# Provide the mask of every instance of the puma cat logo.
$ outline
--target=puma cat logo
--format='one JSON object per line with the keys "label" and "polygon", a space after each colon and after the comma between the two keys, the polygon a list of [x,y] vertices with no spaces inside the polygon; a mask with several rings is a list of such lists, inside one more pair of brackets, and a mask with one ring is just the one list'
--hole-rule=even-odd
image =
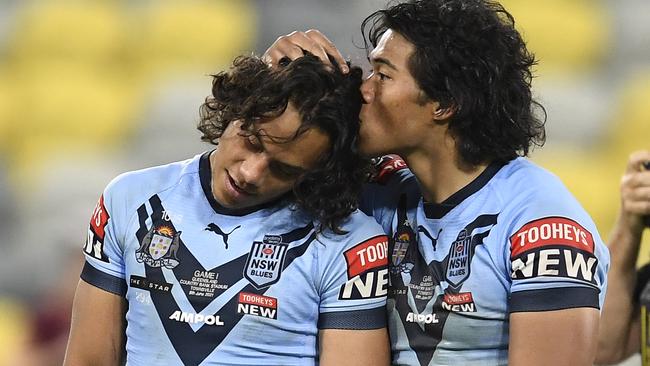
{"label": "puma cat logo", "polygon": [[421,232],[431,240],[434,252],[436,250],[437,242],[441,232],[442,232],[442,228],[439,230],[437,235],[435,238],[428,232],[424,226],[420,225],[418,227],[418,232]]}
{"label": "puma cat logo", "polygon": [[225,249],[228,249],[228,239],[229,235],[237,229],[241,227],[241,225],[238,225],[229,232],[225,232],[220,229],[216,224],[212,223],[210,223],[204,230],[212,231],[213,232],[218,235],[222,237],[225,245]]}

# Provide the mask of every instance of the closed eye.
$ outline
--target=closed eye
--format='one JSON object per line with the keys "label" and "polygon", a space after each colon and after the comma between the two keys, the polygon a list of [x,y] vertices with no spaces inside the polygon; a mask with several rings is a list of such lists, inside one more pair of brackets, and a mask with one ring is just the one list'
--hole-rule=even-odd
{"label": "closed eye", "polygon": [[247,147],[251,150],[257,152],[262,152],[264,149],[263,144],[262,144],[258,135],[252,132],[244,130],[242,130],[239,134],[240,136],[244,138],[246,147]]}
{"label": "closed eye", "polygon": [[282,179],[286,179],[286,180],[298,178],[302,174],[306,171],[301,168],[288,165],[276,161],[272,161],[269,166],[272,172],[277,176]]}
{"label": "closed eye", "polygon": [[368,77],[369,79],[375,77],[375,76],[381,81],[391,80],[391,77],[381,72],[377,71],[372,71]]}

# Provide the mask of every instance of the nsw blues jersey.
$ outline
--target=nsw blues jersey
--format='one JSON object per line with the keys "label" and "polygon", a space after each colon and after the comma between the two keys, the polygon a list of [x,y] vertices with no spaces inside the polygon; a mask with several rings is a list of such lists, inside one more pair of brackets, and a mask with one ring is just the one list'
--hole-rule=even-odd
{"label": "nsw blues jersey", "polygon": [[604,298],[609,255],[591,219],[557,178],[524,158],[515,159],[506,164],[492,164],[472,182],[440,204],[424,203],[415,177],[397,156],[383,157],[378,183],[370,184],[364,193],[362,208],[378,220],[389,235],[390,280],[388,304],[389,322],[394,365],[506,365],[508,360],[509,314],[515,312],[545,311],[579,307],[601,308]]}
{"label": "nsw blues jersey", "polygon": [[388,239],[375,221],[358,211],[352,214],[342,227],[348,234],[336,235],[328,231],[317,233],[316,224],[303,213],[283,200],[242,212],[226,212],[214,200],[210,189],[211,171],[207,153],[186,161],[120,175],[106,188],[92,216],[85,250],[86,262],[81,278],[90,284],[125,297],[128,302],[127,321],[127,364],[135,365],[313,365],[318,363],[318,329],[376,329],[386,326],[385,308],[388,279],[386,254]]}

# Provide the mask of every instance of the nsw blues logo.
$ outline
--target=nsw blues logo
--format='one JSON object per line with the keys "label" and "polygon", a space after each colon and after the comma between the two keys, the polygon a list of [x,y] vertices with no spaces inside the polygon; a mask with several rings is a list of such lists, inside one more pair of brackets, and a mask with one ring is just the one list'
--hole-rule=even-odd
{"label": "nsw blues logo", "polygon": [[255,241],[252,245],[251,251],[249,253],[244,271],[244,277],[254,285],[258,289],[267,287],[279,281],[282,270],[284,265],[284,261],[288,246],[287,244],[277,243],[268,241],[260,242]]}
{"label": "nsw blues logo", "polygon": [[462,229],[459,233],[456,240],[451,245],[446,273],[446,278],[451,286],[456,287],[465,281],[469,275],[470,269],[470,254],[472,237],[468,234],[466,229]]}

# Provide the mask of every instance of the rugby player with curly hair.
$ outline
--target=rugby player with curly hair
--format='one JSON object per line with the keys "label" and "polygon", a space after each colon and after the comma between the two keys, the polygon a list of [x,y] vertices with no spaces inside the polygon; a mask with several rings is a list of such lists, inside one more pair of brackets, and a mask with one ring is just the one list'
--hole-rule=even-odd
{"label": "rugby player with curly hair", "polygon": [[[390,278],[388,309],[393,365],[591,365],[594,359],[600,310],[604,298],[609,256],[592,220],[558,178],[525,158],[534,146],[544,144],[546,112],[533,98],[531,84],[535,56],[528,50],[511,14],[499,3],[486,0],[413,0],[396,3],[372,14],[361,24],[372,70],[361,87],[364,103],[361,110],[360,152],[378,158],[378,172],[374,182],[363,191],[361,208],[381,223],[389,236]],[[325,53],[342,57],[331,42],[319,31],[313,30],[281,36],[265,53],[265,60],[274,65],[281,57],[300,58],[305,50],[326,59]]]}
{"label": "rugby player with curly hair", "polygon": [[212,93],[201,107],[199,127],[203,140],[216,145],[214,149],[184,161],[120,175],[109,184],[92,214],[85,251],[86,262],[75,297],[66,365],[116,365],[124,355],[128,365],[388,365],[389,345],[386,328],[387,256],[388,239],[376,221],[357,210],[358,195],[368,172],[368,163],[357,151],[359,123],[361,70],[355,66],[346,75],[311,54],[273,69],[257,57],[237,57],[230,70],[214,75]]}

